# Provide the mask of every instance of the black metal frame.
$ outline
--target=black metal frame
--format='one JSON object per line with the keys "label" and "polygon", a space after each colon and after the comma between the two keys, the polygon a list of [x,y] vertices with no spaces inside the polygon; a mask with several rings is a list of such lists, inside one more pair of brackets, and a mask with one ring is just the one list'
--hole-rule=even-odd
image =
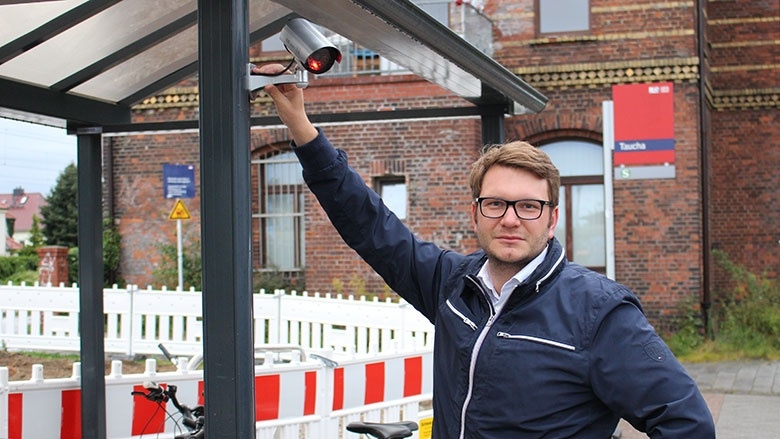
{"label": "black metal frame", "polygon": [[[279,19],[248,35],[248,0],[199,0],[197,14],[189,14],[47,88],[0,78],[0,106],[66,120],[68,132],[78,137],[78,222],[82,389],[81,398],[83,439],[106,438],[106,410],[103,313],[102,182],[102,135],[108,133],[200,129],[204,344],[205,361],[204,374],[208,437],[255,437],[251,249],[250,126],[281,125],[277,117],[251,117],[245,75],[249,42],[273,36],[295,12]],[[423,16],[406,0],[356,0],[360,7],[368,9],[419,41],[433,47],[446,57],[483,80],[482,96],[472,101],[470,106],[390,111],[310,115],[313,123],[372,121],[417,118],[481,117],[483,144],[504,142],[504,115],[512,112],[510,98],[526,95],[525,106],[538,112],[547,101],[540,93],[473,48],[459,46],[457,36]],[[145,86],[115,104],[66,93],[90,78],[153,45],[156,41],[198,23],[199,59]],[[195,73],[199,73],[200,120],[135,124],[131,122],[131,105]],[[93,0],[77,7],[0,48],[0,64],[113,6],[121,0]]]}

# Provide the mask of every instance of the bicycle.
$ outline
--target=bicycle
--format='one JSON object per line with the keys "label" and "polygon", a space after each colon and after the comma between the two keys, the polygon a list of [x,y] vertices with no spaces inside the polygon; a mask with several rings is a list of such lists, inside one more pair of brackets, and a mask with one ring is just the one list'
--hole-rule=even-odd
{"label": "bicycle", "polygon": [[[204,408],[201,404],[191,407],[181,403],[176,396],[177,386],[170,384],[163,387],[154,382],[143,382],[143,388],[147,391],[131,391],[132,396],[139,395],[157,404],[163,410],[169,418],[173,419],[173,415],[169,414],[163,404],[170,401],[182,416],[176,421],[177,427],[181,423],[188,431],[175,435],[173,439],[205,439],[205,423]],[[418,423],[411,421],[403,421],[387,423],[380,423],[360,421],[348,423],[346,429],[351,432],[368,435],[377,439],[400,439],[410,437],[418,428]]]}
{"label": "bicycle", "polygon": [[[142,386],[147,391],[132,391],[131,395],[139,395],[157,404],[159,408],[165,412],[167,417],[173,419],[173,415],[168,413],[164,403],[170,401],[181,415],[180,422],[188,431],[182,433],[174,436],[174,439],[201,439],[205,438],[205,417],[204,406],[198,405],[191,407],[179,402],[176,395],[177,391],[177,386],[172,384],[162,387],[154,382],[144,382]],[[175,425],[179,426],[179,420],[177,420]]]}
{"label": "bicycle", "polygon": [[376,423],[372,422],[356,421],[347,425],[346,429],[351,432],[362,434],[366,434],[378,439],[400,439],[410,437],[418,428],[418,424],[413,421],[403,421],[387,423]]}

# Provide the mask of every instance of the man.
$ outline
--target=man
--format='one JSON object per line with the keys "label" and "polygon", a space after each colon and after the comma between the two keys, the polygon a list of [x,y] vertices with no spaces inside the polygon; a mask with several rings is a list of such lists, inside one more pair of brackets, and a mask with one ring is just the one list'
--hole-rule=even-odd
{"label": "man", "polygon": [[[546,154],[522,141],[489,148],[473,166],[470,179],[472,192],[471,219],[481,250],[465,256],[417,239],[348,164],[345,152],[335,149],[320,131],[310,123],[304,109],[303,92],[291,84],[265,86],[292,137],[294,149],[302,165],[304,178],[344,240],[397,292],[435,324],[433,409],[434,415],[433,438],[610,438],[621,416],[653,438],[714,438],[714,426],[710,412],[695,384],[645,318],[637,299],[627,288],[567,260],[553,232],[558,220],[559,173]],[[278,72],[283,67],[271,64],[256,71],[267,74]]]}

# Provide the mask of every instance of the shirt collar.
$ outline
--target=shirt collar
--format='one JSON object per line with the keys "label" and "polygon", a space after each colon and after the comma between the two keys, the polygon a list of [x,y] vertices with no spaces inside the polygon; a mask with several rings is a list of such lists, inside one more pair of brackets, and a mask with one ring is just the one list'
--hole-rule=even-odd
{"label": "shirt collar", "polygon": [[520,284],[527,279],[544,260],[547,254],[549,246],[546,246],[541,253],[527,264],[503,285],[500,294],[497,292],[488,272],[488,267],[489,261],[485,262],[477,274],[477,278],[481,281],[484,287],[488,290],[490,298],[494,305],[499,303],[503,304],[508,298],[512,291]]}

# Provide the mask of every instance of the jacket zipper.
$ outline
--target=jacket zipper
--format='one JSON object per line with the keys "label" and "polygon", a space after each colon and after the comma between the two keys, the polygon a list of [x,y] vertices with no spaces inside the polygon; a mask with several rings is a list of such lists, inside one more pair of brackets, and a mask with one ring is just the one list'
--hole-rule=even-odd
{"label": "jacket zipper", "polygon": [[464,439],[465,433],[465,424],[467,409],[469,405],[473,390],[475,368],[478,355],[482,345],[497,315],[491,301],[488,297],[481,284],[471,276],[467,276],[465,280],[469,281],[482,293],[482,297],[486,300],[490,310],[490,315],[485,325],[479,335],[472,350],[469,368],[468,383],[468,390],[462,406],[459,439]]}
{"label": "jacket zipper", "polygon": [[[479,335],[472,350],[472,352],[469,369],[468,384],[468,390],[462,406],[459,439],[464,439],[465,435],[465,426],[467,410],[472,396],[476,361],[480,350],[486,336],[497,316],[495,309],[479,281],[469,274],[465,279],[469,282],[482,293],[482,297],[486,300],[491,313],[485,325]],[[552,266],[544,276],[536,282],[535,287],[536,292],[538,294],[541,284],[551,276],[557,267],[565,259],[565,254],[563,251],[558,259],[554,262]],[[459,312],[447,301],[448,306],[459,316],[464,318],[464,323],[473,325],[473,322],[464,316]],[[477,329],[475,324],[473,330]]]}
{"label": "jacket zipper", "polygon": [[524,340],[543,344],[565,349],[567,350],[574,351],[577,349],[573,346],[568,344],[557,342],[552,340],[535,337],[531,336],[521,335],[514,335],[504,332],[498,332],[497,335],[498,337],[507,339]]}
{"label": "jacket zipper", "polygon": [[478,328],[476,324],[462,313],[458,310],[452,304],[449,299],[446,302],[449,309],[463,321],[467,325],[473,330],[476,331]]}

